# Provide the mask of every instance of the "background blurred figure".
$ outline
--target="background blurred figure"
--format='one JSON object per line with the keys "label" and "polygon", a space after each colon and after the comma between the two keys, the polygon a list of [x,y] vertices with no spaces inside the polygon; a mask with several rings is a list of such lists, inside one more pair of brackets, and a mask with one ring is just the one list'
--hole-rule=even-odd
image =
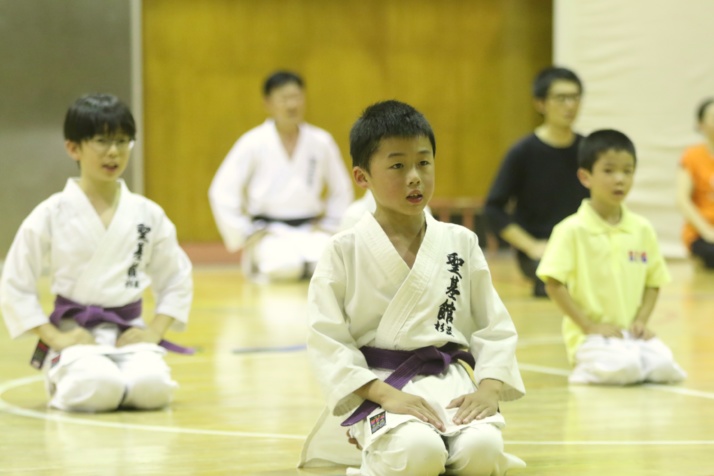
{"label": "background blurred figure", "polygon": [[304,82],[296,73],[279,71],[266,78],[263,90],[266,109],[270,117],[262,124],[244,134],[235,144],[216,173],[209,190],[209,199],[218,228],[229,251],[243,250],[242,263],[247,276],[260,280],[289,280],[309,277],[331,233],[338,229],[342,215],[353,198],[353,189],[337,145],[329,133],[303,121],[305,107]]}
{"label": "background blurred figure", "polygon": [[[188,320],[193,291],[191,262],[177,243],[175,227],[159,205],[130,191],[121,177],[128,165],[136,136],[135,120],[129,108],[115,96],[108,94],[92,94],[77,99],[67,111],[64,124],[65,150],[79,167],[79,177],[68,179],[64,189],[40,203],[22,223],[10,248],[0,281],[0,307],[11,338],[34,334],[40,337],[30,363],[38,369],[44,367],[50,407],[67,411],[95,412],[112,411],[120,408],[157,409],[169,405],[176,385],[164,357],[166,349],[186,353],[191,351],[162,340],[168,329],[183,330]],[[49,316],[43,310],[37,283],[45,272],[49,275],[56,306]],[[150,286],[156,299],[153,319],[146,319],[142,310],[142,297]]]}
{"label": "background blurred figure", "polygon": [[[507,152],[486,199],[485,213],[492,230],[516,249],[519,266],[526,277],[534,281],[533,295],[546,296],[543,282],[537,278],[535,272],[553,228],[557,223],[577,210],[582,200],[588,196],[587,191],[577,179],[577,150],[582,137],[571,129],[577,116],[583,91],[582,83],[575,73],[565,68],[549,67],[538,73],[533,84],[533,93],[536,109],[543,117],[543,122],[535,131],[519,141]],[[513,200],[515,205],[511,214],[510,205]]]}
{"label": "background blurred figure", "polygon": [[650,329],[650,319],[658,298],[660,288],[671,280],[666,263],[661,253],[656,233],[647,219],[629,210],[623,203],[633,186],[637,160],[635,146],[625,134],[616,130],[597,130],[583,140],[579,153],[578,179],[590,190],[590,198],[583,201],[576,214],[569,216],[555,227],[537,271],[539,277],[545,281],[548,294],[564,315],[562,329],[569,360],[573,366],[568,382],[578,384],[627,385],[646,382],[673,383],[682,381],[687,375],[674,359],[672,352]]}
{"label": "background blurred figure", "polygon": [[705,142],[686,149],[681,159],[677,182],[677,199],[678,205],[686,220],[682,234],[684,243],[694,256],[700,257],[707,269],[714,269],[714,98],[708,98],[702,102],[697,111],[698,129],[705,138]]}

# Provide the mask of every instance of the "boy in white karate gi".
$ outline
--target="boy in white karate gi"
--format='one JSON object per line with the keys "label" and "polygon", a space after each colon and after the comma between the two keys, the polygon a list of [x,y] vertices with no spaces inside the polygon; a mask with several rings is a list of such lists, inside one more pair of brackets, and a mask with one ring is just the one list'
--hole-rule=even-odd
{"label": "boy in white karate gi", "polygon": [[[303,449],[301,465],[339,464],[360,465],[360,473],[367,476],[460,474],[465,475],[503,475],[509,468],[525,466],[521,460],[505,453],[501,430],[505,422],[499,410],[499,401],[519,398],[525,393],[515,356],[517,336],[513,322],[493,287],[488,268],[475,234],[462,226],[438,222],[423,211],[433,194],[435,174],[435,137],[427,120],[411,106],[395,100],[370,105],[352,128],[350,139],[355,183],[372,192],[376,205],[375,213],[366,213],[355,226],[334,236],[318,264],[310,284],[308,296],[309,325],[308,350],[314,368],[327,396],[327,408]],[[361,453],[347,442],[346,427],[352,440],[358,443]]]}
{"label": "boy in white karate gi", "polygon": [[570,383],[623,385],[645,382],[670,383],[683,380],[686,374],[673,359],[672,351],[648,328],[648,322],[655,305],[660,287],[670,280],[665,261],[661,255],[656,235],[650,223],[625,207],[624,200],[632,186],[636,163],[635,146],[625,134],[614,130],[601,130],[591,133],[581,144],[578,156],[579,165],[578,176],[583,185],[590,190],[590,199],[585,199],[576,213],[555,226],[537,271],[538,276],[545,282],[547,293],[565,315],[562,328],[569,359],[574,367],[569,379]]}
{"label": "boy in white karate gi", "polygon": [[[65,188],[38,205],[23,222],[8,252],[0,282],[0,307],[11,338],[34,334],[40,338],[32,359],[33,366],[45,369],[50,407],[68,411],[99,412],[121,408],[156,409],[168,405],[176,385],[163,358],[166,349],[189,352],[161,339],[170,326],[180,330],[186,324],[192,297],[191,263],[178,245],[174,226],[157,204],[130,191],[120,177],[128,164],[136,133],[135,123],[129,108],[113,95],[95,94],[79,98],[67,111],[64,124],[65,149],[80,168],[79,178],[68,178]],[[56,296],[54,312],[49,316],[43,311],[37,291],[37,284],[43,270],[48,270],[51,278],[51,292]],[[156,298],[154,317],[147,323],[142,319],[141,297],[150,283]]]}
{"label": "boy in white karate gi", "polygon": [[262,124],[245,133],[234,145],[219,168],[211,184],[208,195],[216,223],[227,249],[232,252],[241,250],[242,265],[247,276],[258,281],[293,280],[309,277],[331,234],[338,230],[342,215],[353,199],[353,189],[339,150],[331,135],[327,131],[304,122],[305,100],[303,79],[293,72],[279,71],[269,76],[263,87],[265,105],[270,117]]}

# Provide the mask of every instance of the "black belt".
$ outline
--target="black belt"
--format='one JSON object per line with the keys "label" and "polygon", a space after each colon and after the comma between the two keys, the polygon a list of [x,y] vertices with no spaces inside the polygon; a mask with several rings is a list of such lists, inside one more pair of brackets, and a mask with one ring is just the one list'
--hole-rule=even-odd
{"label": "black belt", "polygon": [[290,226],[294,227],[298,227],[305,224],[315,221],[316,217],[301,218],[287,219],[282,219],[269,217],[262,215],[257,215],[252,217],[252,222],[261,221],[268,223],[283,223]]}

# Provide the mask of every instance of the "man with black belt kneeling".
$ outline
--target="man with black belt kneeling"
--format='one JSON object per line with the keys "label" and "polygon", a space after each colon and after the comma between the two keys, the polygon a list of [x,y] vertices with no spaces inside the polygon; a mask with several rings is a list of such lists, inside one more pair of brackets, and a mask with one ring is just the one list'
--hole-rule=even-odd
{"label": "man with black belt kneeling", "polygon": [[209,199],[218,228],[229,251],[242,251],[243,268],[248,276],[257,280],[292,280],[309,277],[331,234],[337,231],[343,213],[353,199],[353,189],[338,147],[329,133],[303,121],[305,105],[303,80],[296,73],[279,71],[266,78],[263,89],[265,104],[270,117],[262,124],[244,134],[234,145],[218,170],[209,189]]}

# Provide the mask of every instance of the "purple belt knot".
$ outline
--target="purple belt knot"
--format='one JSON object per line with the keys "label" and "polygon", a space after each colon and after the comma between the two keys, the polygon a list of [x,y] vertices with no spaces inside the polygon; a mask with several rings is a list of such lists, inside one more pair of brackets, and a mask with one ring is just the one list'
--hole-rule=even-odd
{"label": "purple belt knot", "polygon": [[[475,360],[472,354],[464,350],[457,343],[449,343],[441,347],[429,346],[410,351],[391,350],[365,346],[360,349],[364,356],[369,367],[393,370],[395,371],[383,381],[397,389],[402,389],[415,375],[437,375],[445,372],[451,363],[457,360],[463,360],[473,368],[475,364]],[[366,417],[380,405],[369,400],[365,400],[341,425],[350,426],[360,421]]]}
{"label": "purple belt knot", "polygon": [[[142,308],[142,302],[141,300],[119,307],[105,308],[94,305],[83,305],[58,295],[55,300],[55,306],[53,311],[50,316],[50,322],[58,326],[63,318],[70,318],[74,320],[83,328],[91,329],[102,323],[111,323],[117,325],[121,332],[133,326],[129,322],[141,316]],[[185,354],[194,354],[194,349],[183,347],[162,339],[158,344],[168,350],[173,352]]]}

